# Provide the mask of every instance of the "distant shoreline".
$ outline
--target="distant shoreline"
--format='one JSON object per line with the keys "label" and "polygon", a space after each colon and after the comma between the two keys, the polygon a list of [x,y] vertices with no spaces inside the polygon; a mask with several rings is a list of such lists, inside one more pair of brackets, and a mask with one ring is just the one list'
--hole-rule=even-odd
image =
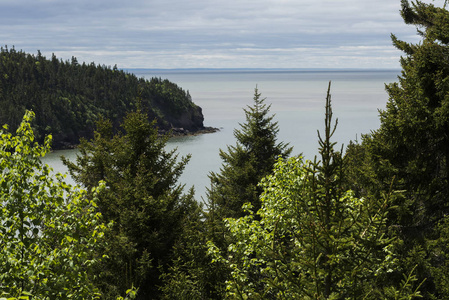
{"label": "distant shoreline", "polygon": [[396,69],[392,68],[122,68],[120,69],[127,72],[138,71],[144,71],[167,72],[187,72],[224,72],[228,73],[237,72],[249,72],[247,73],[256,72],[390,72],[397,72],[402,70],[400,68]]}

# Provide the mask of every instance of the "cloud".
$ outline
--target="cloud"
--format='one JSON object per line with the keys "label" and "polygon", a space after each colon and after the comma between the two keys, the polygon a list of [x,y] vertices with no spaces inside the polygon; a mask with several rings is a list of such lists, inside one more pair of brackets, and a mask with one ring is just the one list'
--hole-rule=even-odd
{"label": "cloud", "polygon": [[311,1],[297,0],[194,0],[186,1],[164,0],[81,0],[75,1],[57,0],[5,0],[0,3],[0,42],[34,54],[39,48],[45,56],[54,53],[66,60],[75,54],[78,60],[122,67],[172,68],[195,67],[332,67],[336,65],[351,67],[398,67],[400,53],[394,50],[389,37],[392,31],[404,40],[415,39],[415,29],[404,24],[399,14],[400,1],[320,0]]}

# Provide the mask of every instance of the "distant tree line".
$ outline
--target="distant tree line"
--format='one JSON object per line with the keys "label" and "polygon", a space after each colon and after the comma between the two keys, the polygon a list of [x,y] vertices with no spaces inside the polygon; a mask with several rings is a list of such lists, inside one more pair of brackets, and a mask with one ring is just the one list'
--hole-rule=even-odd
{"label": "distant tree line", "polygon": [[136,108],[138,104],[151,120],[157,119],[157,125],[162,130],[168,130],[173,127],[193,131],[203,129],[203,116],[200,108],[193,103],[189,93],[170,81],[157,78],[146,80],[121,70],[116,65],[112,68],[102,65],[79,63],[75,57],[65,62],[54,55],[48,60],[39,50],[36,56],[4,46],[0,50],[0,124],[9,124],[12,129],[17,128],[26,110],[32,110],[36,115],[33,125],[38,139],[42,142],[45,135],[53,134],[53,148],[61,148],[79,143],[80,137],[92,138],[96,121],[100,115],[112,121],[114,130],[118,130],[119,126],[127,112]]}
{"label": "distant tree line", "polygon": [[402,15],[406,23],[418,26],[423,41],[418,44],[405,43],[393,36],[394,45],[407,54],[401,60],[403,70],[398,83],[386,85],[389,98],[386,108],[380,112],[380,127],[345,149],[338,149],[332,135],[338,128],[332,112],[330,84],[325,98],[324,128],[318,132],[319,154],[314,160],[306,160],[300,155],[288,158],[292,150],[287,144],[277,141],[278,125],[256,87],[253,104],[245,109],[246,122],[233,132],[237,143],[218,153],[223,161],[220,171],[209,174],[211,183],[204,206],[195,201],[193,188],[186,192],[178,180],[189,157],[178,158],[175,150],[164,150],[168,136],[161,136],[140,107],[126,114],[120,131],[114,133],[112,120],[98,119],[93,139],[83,139],[75,162],[63,159],[73,177],[85,190],[74,189],[64,183],[62,177],[52,179],[47,168],[39,159],[49,148],[51,137],[47,137],[43,147],[35,143],[31,126],[33,113],[27,112],[14,137],[4,126],[0,141],[0,262],[0,290],[7,299],[82,299],[188,299],[449,299],[449,144],[448,140],[449,124],[449,12],[443,7],[402,0]]}

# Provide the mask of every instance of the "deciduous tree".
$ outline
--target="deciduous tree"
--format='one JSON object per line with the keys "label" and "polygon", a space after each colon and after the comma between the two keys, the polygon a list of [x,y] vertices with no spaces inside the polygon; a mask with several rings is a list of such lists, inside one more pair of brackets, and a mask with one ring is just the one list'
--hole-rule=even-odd
{"label": "deciduous tree", "polygon": [[55,179],[50,173],[51,169],[39,160],[50,150],[51,136],[47,136],[43,147],[34,142],[34,133],[30,126],[35,113],[27,111],[15,135],[8,133],[6,124],[0,132],[0,291],[10,297],[28,295],[35,299],[99,299],[99,292],[93,283],[95,267],[102,258],[97,251],[104,240],[105,227],[101,215],[96,208],[97,185],[92,186],[93,199],[89,200],[85,191],[66,184],[62,175],[57,174]]}

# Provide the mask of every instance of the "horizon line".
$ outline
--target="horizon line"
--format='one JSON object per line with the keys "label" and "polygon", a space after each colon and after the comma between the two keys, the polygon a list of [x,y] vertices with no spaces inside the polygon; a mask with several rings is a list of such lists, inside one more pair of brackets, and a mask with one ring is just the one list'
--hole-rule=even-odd
{"label": "horizon line", "polygon": [[124,70],[145,70],[168,71],[200,71],[205,70],[203,71],[224,70],[232,71],[243,70],[254,71],[258,70],[271,71],[275,71],[279,70],[286,71],[398,71],[403,70],[400,68],[362,68],[364,67],[358,68],[325,68],[321,67],[313,68],[285,68],[281,67],[277,68],[261,68],[257,67],[251,68],[230,68],[210,67],[188,68],[159,68],[137,67],[130,68],[124,67],[126,68],[118,68]]}

